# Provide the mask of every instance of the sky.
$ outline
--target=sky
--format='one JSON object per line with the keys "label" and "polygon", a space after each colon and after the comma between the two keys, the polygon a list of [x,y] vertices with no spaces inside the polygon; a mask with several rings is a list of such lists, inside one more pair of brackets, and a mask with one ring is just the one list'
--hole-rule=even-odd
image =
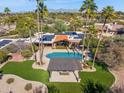
{"label": "sky", "polygon": [[[35,0],[0,0],[0,12],[4,12],[3,11],[5,7],[9,7],[12,12],[19,12],[32,11],[36,9],[36,4]],[[83,1],[84,0],[46,0],[45,3],[47,5],[48,9],[79,9]],[[124,11],[124,0],[95,0],[95,2],[97,5],[99,9],[99,11],[104,7],[108,5],[109,5],[113,6],[116,11]]]}

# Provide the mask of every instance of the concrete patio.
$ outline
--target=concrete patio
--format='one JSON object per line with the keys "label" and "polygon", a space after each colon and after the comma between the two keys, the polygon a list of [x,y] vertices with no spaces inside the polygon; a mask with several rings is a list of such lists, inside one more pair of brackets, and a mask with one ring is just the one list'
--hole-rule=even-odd
{"label": "concrete patio", "polygon": [[77,82],[77,80],[73,72],[68,72],[67,71],[68,75],[60,75],[60,73],[56,71],[53,71],[49,80],[49,82]]}

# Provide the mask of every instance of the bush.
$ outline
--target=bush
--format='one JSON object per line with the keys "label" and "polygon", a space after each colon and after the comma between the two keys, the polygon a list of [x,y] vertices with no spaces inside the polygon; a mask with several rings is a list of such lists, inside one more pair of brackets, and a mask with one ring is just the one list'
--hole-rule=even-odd
{"label": "bush", "polygon": [[10,31],[10,32],[6,34],[9,35],[15,35],[19,33],[15,30],[12,30],[14,31]]}
{"label": "bush", "polygon": [[120,85],[120,87],[113,87],[111,90],[110,88],[110,92],[108,93],[124,93],[124,85]]}
{"label": "bush", "polygon": [[[42,93],[42,90],[43,86],[38,86],[40,87],[36,87],[33,91],[33,93]],[[45,89],[45,93],[48,93],[47,90],[48,89]]]}
{"label": "bush", "polygon": [[3,51],[7,54],[12,53],[16,53],[19,49],[16,45],[12,44],[9,45],[3,48]]}
{"label": "bush", "polygon": [[[34,43],[33,46],[33,48],[35,52],[38,51],[38,45],[37,47]],[[32,49],[31,45],[26,48],[29,49],[31,52],[32,50]]]}
{"label": "bush", "polygon": [[27,83],[25,87],[25,90],[28,91],[32,89],[32,83]]}
{"label": "bush", "polygon": [[28,58],[32,56],[32,51],[27,49],[25,49],[21,51],[23,53],[21,53],[24,58]]}
{"label": "bush", "polygon": [[56,46],[56,49],[66,49],[66,47],[64,46]]}
{"label": "bush", "polygon": [[84,86],[82,83],[81,88],[81,89],[83,93],[107,93],[107,91],[108,89],[104,86],[99,83],[96,83],[90,80],[86,81],[86,83]]}
{"label": "bush", "polygon": [[124,25],[124,22],[122,21],[116,21],[116,23],[120,25]]}
{"label": "bush", "polygon": [[124,65],[124,59],[123,54],[124,56],[124,50],[123,45],[122,47],[119,43],[118,45],[118,42],[111,42],[109,46],[110,47],[108,47],[103,51],[100,50],[99,52],[98,50],[97,59],[100,63],[102,62],[108,66],[109,68],[113,69],[117,69],[122,66]]}
{"label": "bush", "polygon": [[60,93],[58,88],[57,88],[53,85],[49,85],[48,88],[48,93]]}
{"label": "bush", "polygon": [[6,53],[5,53],[2,51],[0,51],[0,63],[2,63],[7,60],[7,56]]}
{"label": "bush", "polygon": [[6,82],[9,84],[13,83],[14,82],[14,78],[9,78]]}
{"label": "bush", "polygon": [[2,79],[3,73],[3,72],[0,68],[0,79]]}

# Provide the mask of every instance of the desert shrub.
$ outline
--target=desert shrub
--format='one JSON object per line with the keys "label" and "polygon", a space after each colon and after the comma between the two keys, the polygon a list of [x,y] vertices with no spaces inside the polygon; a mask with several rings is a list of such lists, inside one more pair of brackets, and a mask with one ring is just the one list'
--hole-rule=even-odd
{"label": "desert shrub", "polygon": [[24,58],[28,58],[32,56],[32,51],[28,49],[25,49],[21,51],[21,53]]}
{"label": "desert shrub", "polygon": [[13,30],[8,33],[6,34],[9,35],[15,35],[19,33],[15,30]]}
{"label": "desert shrub", "polygon": [[27,83],[24,88],[27,92],[28,91],[32,89],[32,83]]}
{"label": "desert shrub", "polygon": [[110,89],[109,93],[124,93],[124,85],[121,85],[121,87],[114,87],[111,89]]}
{"label": "desert shrub", "polygon": [[104,86],[99,83],[93,82],[95,81],[87,80],[85,85],[83,84],[81,84],[81,87],[82,93],[107,93],[107,91],[108,89]]}
{"label": "desert shrub", "polygon": [[[43,93],[42,90],[43,86],[40,86],[36,87],[33,91],[33,93]],[[48,93],[46,90],[44,91],[47,93]]]}
{"label": "desert shrub", "polygon": [[104,42],[106,47],[104,47],[104,48],[99,50],[97,56],[97,60],[99,63],[103,63],[107,65],[109,68],[110,69],[117,69],[115,70],[119,69],[119,68],[124,66],[124,56],[123,58],[124,52],[124,35],[116,35],[115,37],[111,38],[109,38]]}
{"label": "desert shrub", "polygon": [[66,49],[66,47],[64,46],[56,46],[56,49]]}
{"label": "desert shrub", "polygon": [[9,84],[13,83],[14,82],[14,78],[9,78],[6,82]]}
{"label": "desert shrub", "polygon": [[12,44],[9,45],[3,48],[3,51],[8,54],[11,53],[16,53],[19,49],[16,45]]}
{"label": "desert shrub", "polygon": [[0,52],[0,63],[2,63],[7,60],[7,54],[5,52],[1,51]]}
{"label": "desert shrub", "polygon": [[3,72],[0,68],[0,79],[2,79],[3,73]]}
{"label": "desert shrub", "polygon": [[[33,46],[33,48],[35,52],[38,50],[38,45],[37,47],[34,43]],[[32,48],[30,44],[28,47],[27,45],[27,50],[28,48],[31,52],[32,50]]]}
{"label": "desert shrub", "polygon": [[48,93],[60,93],[59,89],[55,86],[53,85],[49,85],[48,88]]}

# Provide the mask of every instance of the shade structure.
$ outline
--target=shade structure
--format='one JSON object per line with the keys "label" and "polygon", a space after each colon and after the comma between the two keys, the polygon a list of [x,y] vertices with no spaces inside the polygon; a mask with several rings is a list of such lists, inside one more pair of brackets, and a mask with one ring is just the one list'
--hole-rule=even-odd
{"label": "shade structure", "polygon": [[74,71],[79,70],[77,71],[82,70],[81,63],[80,65],[80,60],[72,58],[54,58],[52,59],[51,59],[48,67],[48,71]]}

